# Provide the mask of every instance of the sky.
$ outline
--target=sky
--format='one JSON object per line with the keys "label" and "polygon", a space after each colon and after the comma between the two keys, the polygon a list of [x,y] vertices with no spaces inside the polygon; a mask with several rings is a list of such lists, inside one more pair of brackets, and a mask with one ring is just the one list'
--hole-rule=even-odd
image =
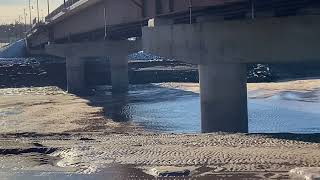
{"label": "sky", "polygon": [[[27,23],[29,23],[29,8],[28,3],[29,5],[29,0],[0,0],[0,24],[15,23],[13,22],[18,21],[19,17],[20,16],[21,16],[20,21],[24,23],[24,9],[26,9],[27,17]],[[47,15],[47,0],[38,0],[39,2],[39,9],[40,19],[41,19]],[[63,0],[49,0],[50,8],[50,12],[60,5],[63,4]],[[33,19],[38,16],[37,15],[37,0],[30,0],[31,2],[32,9],[31,14]]]}

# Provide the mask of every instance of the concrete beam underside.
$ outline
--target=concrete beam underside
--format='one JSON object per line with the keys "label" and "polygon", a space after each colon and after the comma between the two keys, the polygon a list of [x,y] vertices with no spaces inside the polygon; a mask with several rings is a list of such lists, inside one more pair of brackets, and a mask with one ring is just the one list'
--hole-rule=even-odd
{"label": "concrete beam underside", "polygon": [[210,62],[221,63],[271,63],[294,62],[318,61],[320,56],[320,52],[317,47],[320,47],[320,16],[297,16],[295,17],[269,18],[250,20],[225,21],[219,22],[206,22],[194,24],[165,25],[156,27],[143,27],[143,50],[154,54],[197,64],[201,64]]}

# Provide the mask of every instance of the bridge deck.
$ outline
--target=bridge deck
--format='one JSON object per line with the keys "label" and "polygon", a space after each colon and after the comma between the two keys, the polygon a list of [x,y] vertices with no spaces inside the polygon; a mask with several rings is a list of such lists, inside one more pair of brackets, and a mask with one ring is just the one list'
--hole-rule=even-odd
{"label": "bridge deck", "polygon": [[[29,38],[31,39],[41,33],[51,32],[51,40],[61,43],[67,41],[77,42],[85,40],[90,40],[103,39],[105,35],[105,28],[107,28],[109,39],[123,39],[136,36],[141,36],[141,27],[146,25],[148,19],[155,17],[159,17],[171,19],[175,24],[184,23],[195,22],[198,17],[211,15],[220,17],[226,20],[257,17],[268,15],[269,16],[286,16],[300,14],[320,13],[308,10],[316,7],[320,7],[320,2],[317,0],[125,0],[121,1],[115,0],[70,0],[54,11],[46,18],[49,23],[36,33],[32,34]],[[44,39],[43,42],[37,43],[37,45],[48,42]],[[107,12],[103,12],[105,7]]]}

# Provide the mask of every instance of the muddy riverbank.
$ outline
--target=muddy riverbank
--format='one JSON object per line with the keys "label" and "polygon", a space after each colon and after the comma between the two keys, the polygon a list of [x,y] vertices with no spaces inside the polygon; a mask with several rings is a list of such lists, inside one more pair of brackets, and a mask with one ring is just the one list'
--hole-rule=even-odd
{"label": "muddy riverbank", "polygon": [[[115,122],[103,112],[105,107],[101,106],[101,94],[88,97],[79,97],[65,93],[62,89],[55,87],[46,87],[34,88],[24,88],[0,89],[0,165],[0,176],[9,179],[23,174],[27,177],[64,177],[71,174],[70,179],[77,179],[83,177],[97,179],[105,177],[123,179],[131,176],[138,177],[152,178],[151,173],[152,169],[165,166],[182,168],[190,171],[189,176],[209,179],[218,177],[229,178],[276,178],[285,179],[294,175],[288,171],[297,167],[320,167],[320,134],[225,134],[221,133],[209,134],[194,134],[156,133],[147,131],[141,126],[133,121]],[[296,91],[313,91],[319,88],[320,81],[316,79],[267,84],[249,84],[249,91],[265,90],[260,94],[253,94],[253,98],[263,98],[289,90]],[[198,84],[182,83],[162,83],[153,85],[171,89],[176,89],[198,93]]]}

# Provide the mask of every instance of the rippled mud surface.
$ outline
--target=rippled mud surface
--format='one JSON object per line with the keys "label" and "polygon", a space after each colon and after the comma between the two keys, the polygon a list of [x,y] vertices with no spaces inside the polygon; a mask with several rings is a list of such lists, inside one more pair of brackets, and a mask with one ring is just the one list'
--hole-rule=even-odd
{"label": "rippled mud surface", "polygon": [[[290,176],[288,171],[294,168],[307,166],[316,167],[320,165],[319,142],[319,136],[275,135],[218,134],[188,135],[139,133],[86,133],[44,134],[34,137],[30,134],[6,136],[5,141],[15,145],[6,145],[6,154],[0,154],[1,170],[0,175],[12,177],[21,175],[42,177],[60,177],[71,175],[75,177],[99,177],[102,173],[111,176],[113,172],[115,177],[128,177],[134,171],[137,177],[149,177],[146,173],[156,167],[185,167],[191,171],[190,177],[233,177],[258,177],[262,178],[275,177],[282,179]],[[115,168],[116,171],[110,172],[110,168]],[[0,141],[3,145],[3,136]],[[128,170],[128,166],[133,168]]]}

